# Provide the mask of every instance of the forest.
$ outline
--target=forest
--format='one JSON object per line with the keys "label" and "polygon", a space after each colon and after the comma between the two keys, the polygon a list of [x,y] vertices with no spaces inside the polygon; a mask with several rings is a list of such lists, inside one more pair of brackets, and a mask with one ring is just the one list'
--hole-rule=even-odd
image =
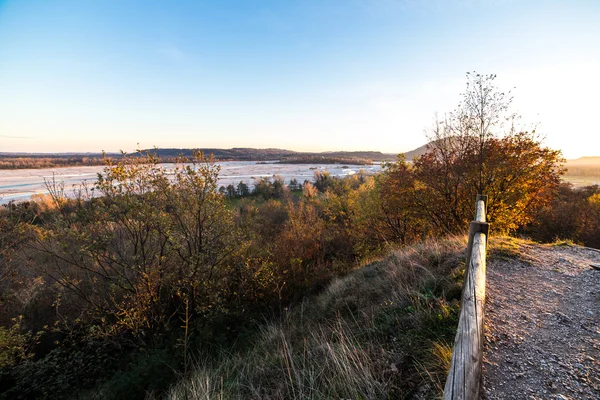
{"label": "forest", "polygon": [[[454,335],[464,264],[459,261],[463,235],[473,215],[473,206],[477,193],[488,194],[488,216],[494,235],[516,235],[547,242],[560,239],[600,248],[600,190],[597,186],[577,189],[561,182],[564,161],[560,151],[546,148],[537,133],[510,129],[501,135],[491,132],[500,126],[498,109],[510,105],[493,84],[494,76],[470,75],[459,111],[434,125],[427,151],[409,164],[402,154],[375,176],[355,175],[339,179],[317,170],[312,181],[285,183],[280,177],[257,179],[252,189],[245,183],[218,188],[219,165],[201,152],[180,161],[171,173],[152,152],[110,160],[95,185],[69,198],[60,182],[47,181],[49,193],[36,201],[5,204],[0,213],[0,399],[59,398],[189,398],[172,395],[174,383],[211,364],[216,372],[216,391],[226,398],[302,398],[310,386],[315,399],[338,395],[374,398],[406,397],[419,391],[425,382],[437,382],[445,372],[448,349]],[[264,322],[302,319],[305,329],[331,316],[327,329],[312,333],[312,341],[293,342],[294,331],[270,338],[285,347],[273,370],[256,369],[243,361],[259,335],[265,336]],[[348,338],[342,333],[341,315],[359,319],[367,312],[364,304],[353,300],[360,290],[340,289],[327,300],[330,306],[305,306],[305,300],[333,291],[338,278],[355,272],[374,285],[363,296],[374,301],[372,329]],[[348,358],[330,366],[347,372],[302,375],[299,360],[316,362],[329,339]],[[365,375],[363,361],[349,356],[364,352],[394,354],[393,368],[402,372],[391,376],[389,364]],[[400,259],[417,269],[395,269],[389,279],[377,278],[375,265],[398,265]],[[398,292],[393,304],[382,303],[382,290]],[[469,107],[488,95],[488,108]],[[304,345],[300,360],[288,355]],[[255,354],[252,362],[267,366],[266,361]],[[353,379],[336,381],[346,373]],[[179,391],[200,390],[183,386]],[[357,367],[349,373],[343,365]],[[311,385],[297,386],[308,379]]]}

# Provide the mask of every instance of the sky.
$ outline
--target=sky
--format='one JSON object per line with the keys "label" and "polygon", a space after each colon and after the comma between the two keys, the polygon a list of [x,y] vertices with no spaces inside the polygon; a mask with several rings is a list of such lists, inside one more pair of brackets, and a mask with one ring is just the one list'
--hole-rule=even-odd
{"label": "sky", "polygon": [[393,153],[408,151],[425,144],[435,116],[454,110],[465,88],[467,71],[498,75],[495,81],[501,90],[512,90],[514,111],[520,114],[524,129],[536,128],[549,147],[561,149],[567,158],[600,154],[600,133],[596,114],[600,104],[600,1],[552,0],[183,0],[166,1],[100,0],[0,0],[0,152],[101,152],[157,147],[230,147],[282,148],[301,151],[372,150]]}

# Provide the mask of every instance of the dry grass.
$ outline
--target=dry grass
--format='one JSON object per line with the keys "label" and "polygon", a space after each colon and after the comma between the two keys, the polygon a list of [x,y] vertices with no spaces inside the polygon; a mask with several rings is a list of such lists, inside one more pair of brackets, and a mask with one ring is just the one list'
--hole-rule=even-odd
{"label": "dry grass", "polygon": [[491,236],[489,241],[488,252],[488,257],[492,259],[501,259],[509,261],[514,259],[519,260],[527,264],[531,265],[537,261],[539,261],[532,257],[525,251],[523,251],[524,247],[530,247],[537,244],[534,242],[526,239],[504,236]]}
{"label": "dry grass", "polygon": [[441,394],[451,355],[451,347],[457,323],[463,263],[462,258],[466,242],[464,238],[452,238],[444,240],[430,241],[394,252],[385,259],[366,266],[343,278],[333,281],[322,294],[291,309],[279,321],[266,324],[245,351],[223,354],[216,359],[200,361],[194,372],[181,380],[166,394],[168,399],[324,399],[338,398],[367,399],[406,398],[417,395],[421,398],[436,398]]}

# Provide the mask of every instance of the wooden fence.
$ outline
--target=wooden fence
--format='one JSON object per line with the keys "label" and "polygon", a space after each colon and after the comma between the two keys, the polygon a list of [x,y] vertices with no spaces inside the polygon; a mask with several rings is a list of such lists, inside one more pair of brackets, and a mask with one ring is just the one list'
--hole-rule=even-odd
{"label": "wooden fence", "polygon": [[482,373],[483,322],[485,297],[487,239],[489,226],[486,221],[486,208],[487,196],[477,195],[475,220],[470,223],[469,236],[466,259],[466,267],[461,309],[450,369],[444,391],[444,400],[474,400],[479,399]]}

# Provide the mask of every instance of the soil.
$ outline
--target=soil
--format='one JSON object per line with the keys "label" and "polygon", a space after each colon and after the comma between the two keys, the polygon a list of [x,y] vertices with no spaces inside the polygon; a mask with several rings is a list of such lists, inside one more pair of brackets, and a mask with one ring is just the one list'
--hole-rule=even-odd
{"label": "soil", "polygon": [[489,258],[487,268],[487,292],[485,324],[483,399],[600,399],[600,270],[592,269],[591,264],[600,264],[600,251],[572,245],[543,245],[519,242],[517,256],[493,256]]}

